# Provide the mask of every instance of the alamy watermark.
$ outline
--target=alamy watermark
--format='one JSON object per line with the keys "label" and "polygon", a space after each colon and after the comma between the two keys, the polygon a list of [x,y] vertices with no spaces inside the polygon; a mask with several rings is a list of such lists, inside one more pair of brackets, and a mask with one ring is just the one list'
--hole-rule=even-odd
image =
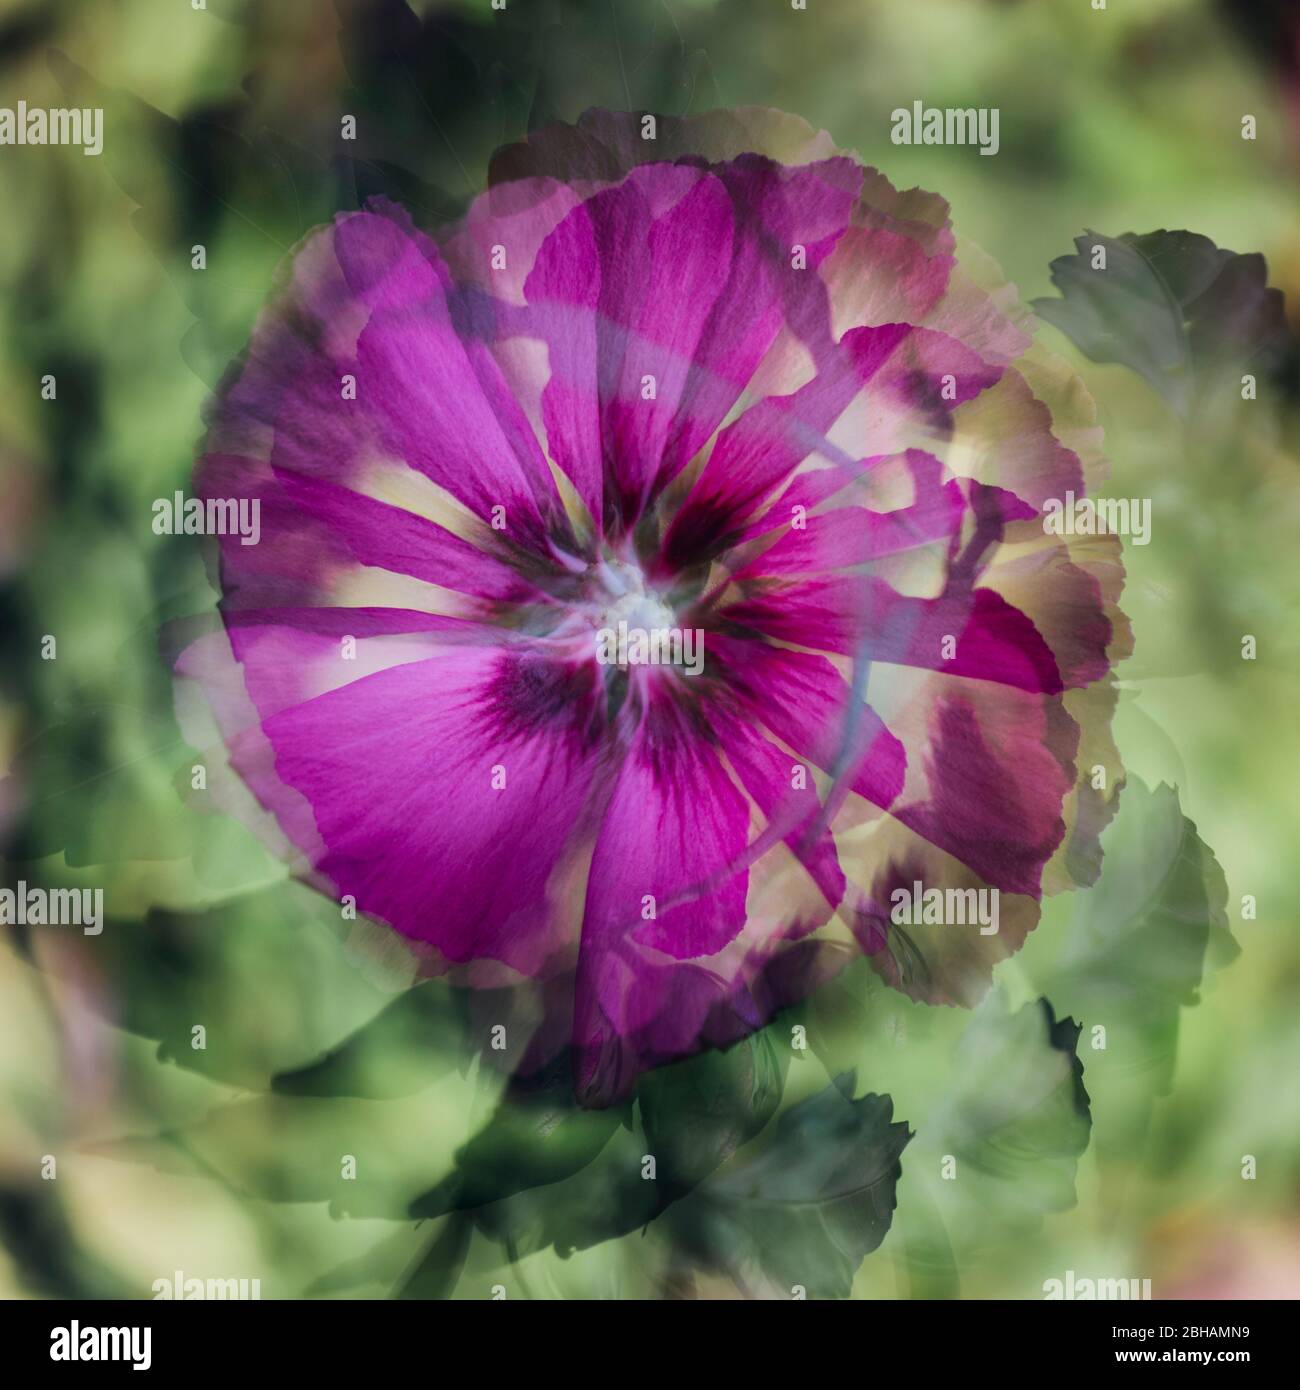
{"label": "alamy watermark", "polygon": [[1151,537],[1151,500],[1147,498],[1102,498],[1076,497],[1073,491],[1067,491],[1064,498],[1048,498],[1043,505],[1043,526],[1045,533],[1059,536],[1115,534],[1129,537],[1134,545],[1141,546],[1148,544]]}
{"label": "alamy watermark", "polygon": [[203,1300],[226,1301],[261,1299],[261,1278],[207,1278],[187,1277],[177,1269],[172,1277],[157,1278],[151,1285],[154,1301],[196,1301]]}
{"label": "alamy watermark", "polygon": [[187,498],[178,490],[171,498],[158,498],[152,504],[153,517],[152,528],[156,535],[240,535],[242,545],[256,545],[260,538],[260,498]]}
{"label": "alamy watermark", "polygon": [[1134,1278],[1095,1278],[1077,1277],[1073,1269],[1068,1269],[1064,1280],[1051,1278],[1043,1282],[1044,1300],[1049,1301],[1134,1301],[1151,1299],[1151,1280]]}
{"label": "alamy watermark", "polygon": [[917,99],[911,108],[897,108],[891,114],[891,139],[894,144],[955,145],[979,144],[981,156],[996,155],[1000,147],[1000,108],[929,108]]}
{"label": "alamy watermark", "polygon": [[598,662],[603,665],[631,666],[638,665],[672,665],[681,667],[686,674],[698,675],[703,671],[703,629],[672,627],[629,627],[626,621],[620,621],[616,628],[606,627],[596,632],[596,654]]}
{"label": "alamy watermark", "polygon": [[978,925],[981,936],[995,934],[999,931],[1000,890],[993,888],[927,888],[917,879],[910,889],[903,887],[891,891],[891,921],[896,925],[940,925],[963,926]]}
{"label": "alamy watermark", "polygon": [[76,1319],[66,1326],[56,1326],[51,1331],[50,1360],[55,1361],[131,1361],[133,1370],[148,1370],[151,1365],[151,1327],[110,1327],[84,1326]]}
{"label": "alamy watermark", "polygon": [[0,145],[81,145],[86,156],[99,156],[103,147],[103,108],[48,108],[29,107],[25,101],[19,101],[16,108],[0,107]]}
{"label": "alamy watermark", "polygon": [[99,935],[103,928],[103,889],[46,889],[29,886],[21,879],[15,888],[0,888],[0,925],[71,925],[81,927],[84,935]]}

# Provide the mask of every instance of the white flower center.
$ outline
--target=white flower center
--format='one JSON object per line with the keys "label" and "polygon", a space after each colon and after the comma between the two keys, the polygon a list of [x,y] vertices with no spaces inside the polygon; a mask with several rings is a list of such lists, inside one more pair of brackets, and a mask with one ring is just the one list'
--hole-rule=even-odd
{"label": "white flower center", "polygon": [[606,593],[592,605],[596,613],[592,624],[598,629],[618,629],[620,623],[626,624],[628,630],[651,630],[672,628],[675,624],[675,613],[656,593],[647,589],[644,576],[638,566],[619,562],[601,564],[599,574]]}

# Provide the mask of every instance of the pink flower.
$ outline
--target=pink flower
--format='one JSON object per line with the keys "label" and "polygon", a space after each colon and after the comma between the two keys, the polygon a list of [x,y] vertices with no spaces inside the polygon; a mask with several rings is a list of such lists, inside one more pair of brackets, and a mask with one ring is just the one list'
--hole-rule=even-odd
{"label": "pink flower", "polygon": [[[932,1002],[971,1002],[1035,923],[1042,892],[1091,879],[1120,770],[1108,733],[1110,669],[1126,638],[1113,608],[1123,576],[1114,539],[1046,534],[1044,502],[1091,489],[1098,475],[1090,401],[1060,364],[1030,349],[1028,318],[979,254],[958,258],[943,201],[893,187],[790,116],[748,110],[660,124],[648,141],[638,117],[596,112],[499,154],[491,188],[438,243],[389,203],[342,215],[302,243],[214,407],[197,483],[203,496],[259,502],[260,543],[220,542],[223,631],[192,646],[180,669],[204,685],[237,773],[272,819],[300,874],[416,945],[428,972],[459,966],[474,981],[545,980],[548,1015],[533,1054],[572,1043],[580,1096],[597,1105],[627,1093],[641,1069],[752,1031],[862,950],[896,986]],[[914,886],[999,890],[999,929],[899,923],[890,900]],[[659,663],[635,660],[636,633],[660,634]]]}

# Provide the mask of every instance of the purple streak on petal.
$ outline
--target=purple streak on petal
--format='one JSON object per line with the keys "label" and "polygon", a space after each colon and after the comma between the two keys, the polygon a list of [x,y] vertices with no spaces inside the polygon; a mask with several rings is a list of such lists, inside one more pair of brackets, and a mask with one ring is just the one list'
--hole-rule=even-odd
{"label": "purple streak on petal", "polygon": [[885,512],[874,511],[862,506],[842,507],[807,518],[803,528],[791,528],[772,545],[734,574],[737,580],[768,576],[779,576],[859,567],[879,559],[938,542],[945,542],[956,532],[966,508],[959,483],[952,480],[924,494],[914,505]]}
{"label": "purple streak on petal", "polygon": [[[856,576],[837,576],[787,583],[722,610],[728,620],[757,628],[768,636],[875,663],[890,663],[976,678],[1041,693],[1059,693],[1064,687],[1051,650],[1030,621],[993,590],[955,587],[937,599],[920,599],[901,594],[881,580]],[[944,640],[955,638],[955,653],[950,659],[943,656]]]}

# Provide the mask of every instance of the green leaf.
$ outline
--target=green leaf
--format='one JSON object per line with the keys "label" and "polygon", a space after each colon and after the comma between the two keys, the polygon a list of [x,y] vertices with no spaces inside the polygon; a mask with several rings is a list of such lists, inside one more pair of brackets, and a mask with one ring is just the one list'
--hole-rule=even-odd
{"label": "green leaf", "polygon": [[[348,1020],[375,1011],[383,997],[340,957],[338,916],[329,901],[303,885],[285,882],[192,913],[152,908],[141,921],[110,917],[100,935],[74,944],[78,956],[106,986],[94,998],[115,1025],[158,1042],[158,1058],[217,1081],[263,1091],[276,1071],[335,1034]],[[425,1086],[450,1069],[447,1061],[430,1051],[423,1056]],[[196,1046],[195,1027],[202,1027],[201,1046]]]}
{"label": "green leaf", "polygon": [[1044,1213],[1068,1209],[1076,1204],[1075,1180],[1078,1160],[1088,1147],[1091,1131],[1091,1106],[1077,1049],[1080,1026],[1067,1017],[1058,1021],[1048,1000],[1040,999],[1011,1014],[999,993],[989,994],[959,1042],[948,1096],[932,1126],[925,1129],[929,1154],[955,1158],[955,1177],[938,1183],[939,1208],[958,1230],[988,1228],[994,1236],[1036,1224]]}
{"label": "green leaf", "polygon": [[643,1177],[644,1137],[622,1128],[604,1142],[591,1160],[565,1180],[517,1192],[501,1201],[479,1208],[475,1217],[479,1230],[501,1244],[512,1261],[552,1247],[563,1259],[646,1226],[659,1214],[662,1204],[658,1184]]}
{"label": "green leaf", "polygon": [[571,1059],[565,1050],[538,1074],[513,1078],[490,1121],[456,1154],[456,1170],[436,1187],[422,1194],[411,1205],[410,1214],[417,1218],[437,1217],[452,1211],[475,1209],[529,1189],[557,1183],[584,1169],[600,1153],[627,1113],[626,1107],[597,1110],[582,1108],[574,1098]]}
{"label": "green leaf", "polygon": [[1089,1027],[1103,1026],[1105,1046],[1089,1051],[1089,1067],[1105,1080],[1108,1105],[1101,1115],[1104,1141],[1113,1146],[1145,1127],[1155,1097],[1169,1093],[1173,1080],[1181,1009],[1197,1004],[1208,954],[1223,965],[1239,952],[1226,925],[1227,884],[1217,861],[1180,808],[1177,791],[1164,784],[1152,791],[1131,776],[1121,796],[1119,814],[1103,838],[1104,856],[1102,877],[1080,901],[1049,980],[1050,993]]}
{"label": "green leaf", "polygon": [[[415,1205],[414,1215],[436,1215],[453,1207],[474,1207],[479,1230],[500,1243],[513,1260],[552,1247],[564,1258],[647,1225],[722,1164],[766,1125],[780,1102],[786,1059],[765,1032],[721,1052],[712,1050],[644,1075],[637,1090],[644,1135],[616,1131],[630,1116],[630,1108],[591,1112],[575,1106],[568,1056],[563,1057],[529,1090],[515,1082],[491,1123],[458,1154],[458,1172]],[[644,1159],[655,1158],[655,1178],[645,1177]]]}
{"label": "green leaf", "polygon": [[[1077,253],[1053,260],[1051,276],[1062,298],[1034,300],[1035,312],[1066,334],[1091,361],[1125,365],[1142,376],[1180,415],[1187,417],[1219,371],[1228,368],[1268,373],[1276,369],[1292,348],[1280,291],[1267,288],[1267,267],[1259,254],[1240,255],[1219,248],[1206,237],[1186,231],[1159,231],[1111,238],[1091,231],[1076,239]],[[1094,269],[1094,247],[1105,249],[1105,267]]]}
{"label": "green leaf", "polygon": [[433,1236],[426,1233],[422,1241],[419,1229],[411,1225],[404,1225],[377,1242],[360,1254],[335,1265],[313,1279],[303,1290],[303,1298],[318,1298],[347,1293],[367,1285],[381,1285],[395,1294],[404,1285],[408,1272],[413,1272],[433,1251],[452,1222],[461,1219],[454,1216]]}
{"label": "green leaf", "polygon": [[509,990],[474,992],[454,989],[435,979],[410,988],[315,1063],[273,1077],[272,1088],[278,1094],[308,1096],[348,1096],[379,1099],[409,1095],[427,1087],[450,1060],[466,1062],[475,1050],[472,1015],[491,1000],[495,1005],[493,1017],[503,1017],[508,1009]]}
{"label": "green leaf", "polygon": [[727,1274],[745,1296],[791,1297],[800,1286],[812,1297],[847,1297],[862,1260],[882,1242],[890,1227],[901,1171],[900,1155],[912,1136],[905,1122],[894,1122],[891,1098],[872,1094],[853,1100],[851,1077],[845,1086],[832,1085],[790,1107],[778,1118],[769,1142],[753,1153],[738,1155],[663,1217],[680,1247],[708,1269]]}
{"label": "green leaf", "polygon": [[709,1050],[680,1063],[654,1070],[641,1079],[638,1094],[648,1153],[656,1159],[657,1180],[664,1206],[691,1190],[766,1126],[780,1104],[791,1049],[778,1047],[768,1029],[721,1051]]}
{"label": "green leaf", "polygon": [[414,1195],[449,1158],[446,1133],[449,1105],[433,1105],[426,1096],[398,1101],[269,1097],[226,1104],[197,1119],[156,1134],[88,1144],[87,1151],[116,1160],[147,1164],[166,1174],[218,1181],[237,1196],[279,1203],[327,1203],[336,1216],[404,1221]]}

